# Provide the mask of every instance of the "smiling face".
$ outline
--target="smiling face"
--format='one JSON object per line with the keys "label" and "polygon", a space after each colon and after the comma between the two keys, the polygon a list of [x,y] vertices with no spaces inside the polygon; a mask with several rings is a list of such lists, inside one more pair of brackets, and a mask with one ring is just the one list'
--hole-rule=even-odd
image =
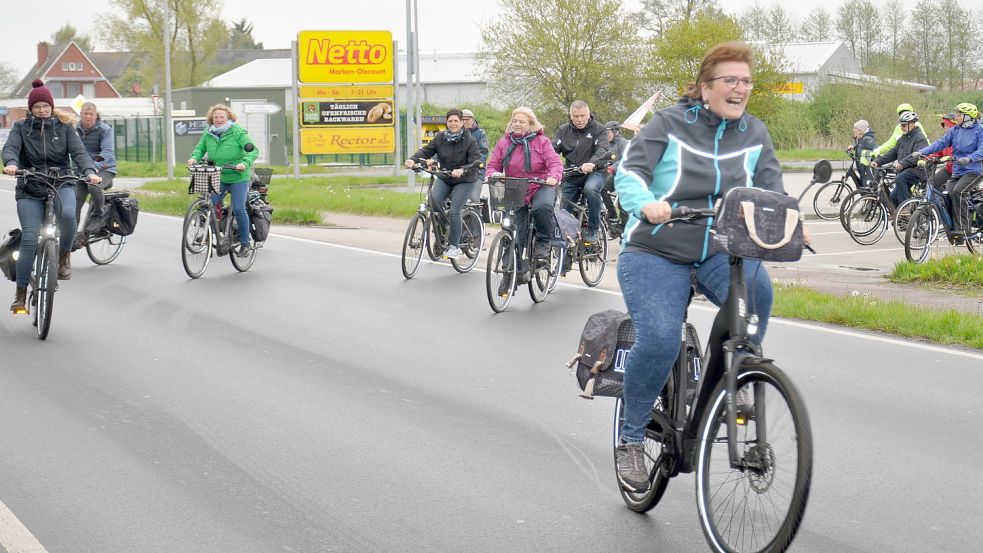
{"label": "smiling face", "polygon": [[229,116],[227,112],[221,109],[215,109],[212,114],[212,120],[214,125],[218,127],[223,125],[229,120]]}
{"label": "smiling face", "polygon": [[461,130],[462,126],[462,122],[460,118],[456,115],[452,115],[446,118],[446,126],[448,131],[452,133],[456,133]]}
{"label": "smiling face", "polygon": [[[731,120],[740,118],[745,111],[752,89],[743,82],[751,82],[751,72],[748,64],[740,61],[728,61],[719,63],[715,67],[713,73],[714,80],[701,83],[701,92],[703,100],[708,104],[710,110],[722,118]],[[736,86],[730,86],[725,82],[725,77],[733,77],[737,79]]]}
{"label": "smiling face", "polygon": [[531,125],[530,119],[524,113],[517,113],[513,115],[510,125],[512,132],[521,133],[529,132]]}

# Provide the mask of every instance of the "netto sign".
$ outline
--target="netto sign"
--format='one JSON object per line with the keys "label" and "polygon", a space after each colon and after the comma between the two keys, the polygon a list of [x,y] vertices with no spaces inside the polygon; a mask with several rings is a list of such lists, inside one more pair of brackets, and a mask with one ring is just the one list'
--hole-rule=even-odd
{"label": "netto sign", "polygon": [[393,81],[393,62],[392,37],[390,31],[303,31],[298,34],[298,50],[299,82],[304,83],[384,83]]}

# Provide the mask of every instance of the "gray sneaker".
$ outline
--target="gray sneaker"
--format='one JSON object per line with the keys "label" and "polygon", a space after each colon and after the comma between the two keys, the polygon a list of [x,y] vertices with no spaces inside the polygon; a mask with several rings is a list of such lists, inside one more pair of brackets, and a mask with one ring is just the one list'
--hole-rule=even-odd
{"label": "gray sneaker", "polygon": [[460,246],[452,245],[443,253],[443,257],[447,258],[458,257],[464,254],[459,247]]}
{"label": "gray sneaker", "polygon": [[647,491],[649,487],[649,474],[646,468],[644,447],[643,443],[628,443],[617,446],[616,451],[616,463],[618,478],[624,487],[630,491],[637,493]]}

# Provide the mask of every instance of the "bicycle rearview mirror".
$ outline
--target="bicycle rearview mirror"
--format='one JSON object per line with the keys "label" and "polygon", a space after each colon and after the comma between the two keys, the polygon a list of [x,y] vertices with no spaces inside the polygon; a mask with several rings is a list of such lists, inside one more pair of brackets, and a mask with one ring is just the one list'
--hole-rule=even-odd
{"label": "bicycle rearview mirror", "polygon": [[246,152],[251,152],[256,149],[253,143],[248,143],[244,145],[243,150]]}
{"label": "bicycle rearview mirror", "polygon": [[826,160],[820,160],[815,165],[813,169],[814,177],[814,181],[818,183],[824,183],[829,181],[832,173],[832,168],[830,162]]}

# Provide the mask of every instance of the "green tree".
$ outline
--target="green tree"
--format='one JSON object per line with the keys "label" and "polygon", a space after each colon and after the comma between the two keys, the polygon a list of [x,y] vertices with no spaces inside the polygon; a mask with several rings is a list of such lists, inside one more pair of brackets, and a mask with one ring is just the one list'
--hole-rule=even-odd
{"label": "green tree", "polygon": [[[177,87],[197,86],[215,74],[215,69],[212,63],[215,53],[228,42],[229,32],[225,24],[216,14],[221,13],[222,5],[219,0],[109,0],[115,11],[103,16],[103,24],[100,31],[100,39],[108,45],[119,49],[145,53],[146,57],[128,70],[121,80],[138,82],[144,85],[162,84],[164,75],[164,33],[169,33],[171,44],[172,86]],[[170,25],[164,29],[162,1],[168,1],[171,15]]]}
{"label": "green tree", "polygon": [[618,0],[503,0],[499,18],[481,31],[482,45],[480,56],[486,70],[486,76],[493,90],[512,103],[523,103],[544,112],[539,115],[547,124],[563,121],[569,104],[575,100],[586,100],[603,118],[617,118],[634,110],[643,91],[638,86],[639,63],[636,48],[639,41],[635,24],[623,13]]}
{"label": "green tree", "polygon": [[640,28],[654,32],[656,36],[660,36],[668,27],[679,21],[688,19],[700,12],[712,12],[719,15],[723,14],[715,0],[641,0],[642,9],[638,14]]}
{"label": "green tree", "polygon": [[51,39],[54,44],[66,44],[69,42],[74,41],[81,49],[87,53],[93,51],[93,45],[92,40],[88,35],[80,34],[76,28],[69,23],[65,23],[62,27],[57,30],[52,34]]}
{"label": "green tree", "polygon": [[264,45],[260,42],[256,42],[252,34],[254,26],[243,17],[240,21],[234,22],[232,27],[229,29],[230,35],[228,43],[226,47],[230,49],[255,49],[262,50]]}

